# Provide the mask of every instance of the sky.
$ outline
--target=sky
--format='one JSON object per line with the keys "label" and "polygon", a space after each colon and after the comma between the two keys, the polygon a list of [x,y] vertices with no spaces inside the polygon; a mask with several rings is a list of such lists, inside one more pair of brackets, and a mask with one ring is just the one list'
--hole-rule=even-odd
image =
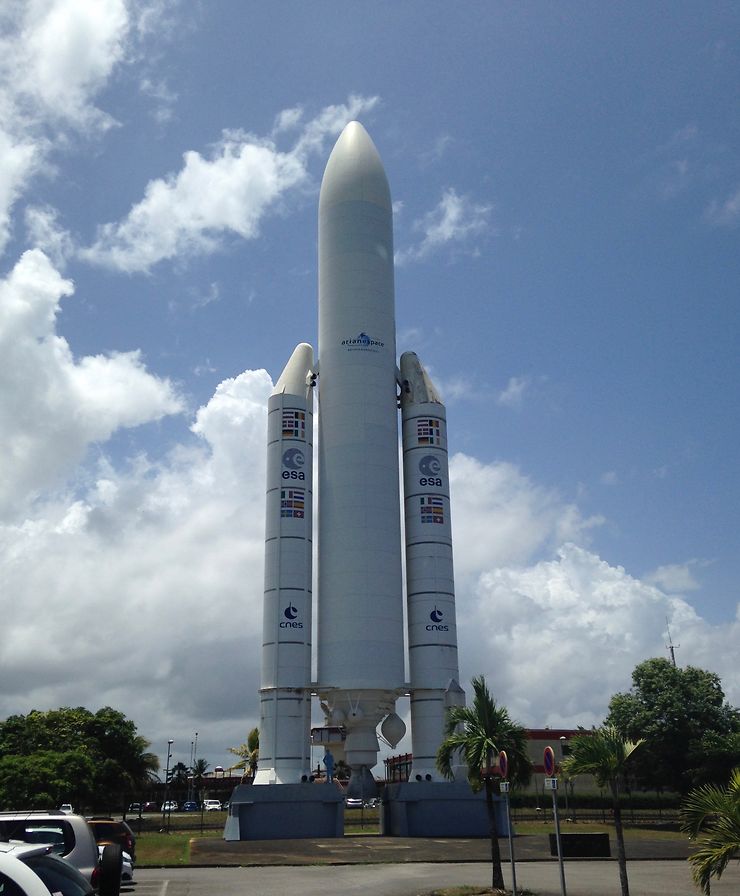
{"label": "sky", "polygon": [[496,698],[526,727],[599,725],[614,693],[629,689],[634,666],[675,646],[676,661],[718,673],[731,704],[740,705],[738,367],[740,276],[740,7],[726,2],[494,2],[262,3],[249,0],[5,0],[0,18],[0,717],[64,705],[120,708],[163,759],[172,737],[174,761],[188,762],[196,730],[199,757],[223,766],[257,723],[261,629],[267,396],[297,342],[317,342],[317,203],[321,176],[332,145],[348,120],[362,120],[383,158],[394,201],[397,346],[418,353],[447,404],[461,681],[483,673]]}

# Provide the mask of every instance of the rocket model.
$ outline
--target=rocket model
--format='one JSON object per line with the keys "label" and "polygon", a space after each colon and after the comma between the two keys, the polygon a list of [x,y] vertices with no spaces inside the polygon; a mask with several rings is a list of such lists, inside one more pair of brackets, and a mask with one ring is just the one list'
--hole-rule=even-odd
{"label": "rocket model", "polygon": [[[353,771],[348,792],[372,796],[374,784],[370,769],[377,763],[378,733],[394,748],[406,731],[395,709],[397,697],[410,693],[414,763],[412,781],[436,778],[435,755],[442,738],[445,708],[464,700],[458,677],[445,408],[416,355],[407,353],[396,363],[392,210],[390,191],[379,153],[362,125],[352,121],[342,132],[330,156],[322,182],[319,204],[319,362],[308,344],[298,345],[269,398],[267,512],[259,767],[254,784],[297,783],[310,775],[311,694],[317,693],[335,759],[344,759]],[[318,584],[317,681],[311,681],[313,392],[318,377]],[[409,681],[405,676],[404,608],[398,430],[398,407],[402,413],[402,435]]]}

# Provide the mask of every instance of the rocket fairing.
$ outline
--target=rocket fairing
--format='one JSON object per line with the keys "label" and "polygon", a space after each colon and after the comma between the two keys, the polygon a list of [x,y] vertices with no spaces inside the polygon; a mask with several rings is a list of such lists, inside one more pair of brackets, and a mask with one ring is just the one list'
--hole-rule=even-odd
{"label": "rocket fairing", "polygon": [[[340,135],[326,166],[319,199],[319,365],[314,365],[311,347],[302,343],[296,350],[270,398],[264,636],[261,697],[260,762],[255,783],[293,783],[306,778],[311,689],[318,694],[327,727],[343,730],[344,758],[353,770],[350,786],[371,794],[374,783],[369,770],[378,762],[377,725],[393,747],[406,731],[395,711],[396,697],[412,691],[411,715],[416,775],[437,777],[433,759],[442,737],[445,707],[461,701],[458,676],[444,407],[415,355],[403,355],[400,376],[396,365],[392,210],[390,188],[378,152],[361,123],[351,121]],[[312,385],[318,373],[318,581],[317,682],[311,683],[311,445]],[[398,451],[398,386],[403,417],[404,475],[410,684],[404,679],[402,544]],[[305,428],[285,426],[286,414],[304,415]],[[294,515],[298,492],[303,494],[303,517]]]}

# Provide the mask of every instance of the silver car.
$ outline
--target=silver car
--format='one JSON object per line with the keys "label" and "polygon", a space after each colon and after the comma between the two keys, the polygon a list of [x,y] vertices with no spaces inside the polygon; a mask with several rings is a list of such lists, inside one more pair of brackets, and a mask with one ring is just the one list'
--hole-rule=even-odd
{"label": "silver car", "polygon": [[96,885],[99,872],[99,861],[98,846],[91,828],[83,816],[66,814],[58,810],[46,811],[0,812],[0,840],[15,840],[35,844],[46,844],[51,846],[54,854],[61,856],[78,869],[92,885]]}

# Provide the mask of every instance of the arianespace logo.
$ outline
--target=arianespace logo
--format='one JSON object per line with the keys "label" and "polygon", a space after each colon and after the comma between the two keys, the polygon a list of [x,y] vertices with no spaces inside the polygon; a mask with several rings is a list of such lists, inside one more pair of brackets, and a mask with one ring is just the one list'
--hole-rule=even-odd
{"label": "arianespace logo", "polygon": [[426,625],[426,631],[436,631],[445,632],[449,631],[449,626],[442,623],[444,616],[444,612],[440,610],[435,606],[429,615],[431,623]]}
{"label": "arianespace logo", "polygon": [[289,479],[296,480],[305,480],[305,473],[302,471],[305,464],[305,457],[303,452],[297,448],[289,448],[282,454],[282,462],[284,467],[289,468],[282,471],[282,477],[285,481]]}
{"label": "arianespace logo", "polygon": [[303,623],[297,620],[300,611],[291,603],[285,608],[283,613],[285,620],[280,622],[279,628],[303,629]]}
{"label": "arianespace logo", "polygon": [[374,351],[385,346],[385,342],[372,338],[362,331],[357,337],[342,340],[341,345],[349,350]]}

